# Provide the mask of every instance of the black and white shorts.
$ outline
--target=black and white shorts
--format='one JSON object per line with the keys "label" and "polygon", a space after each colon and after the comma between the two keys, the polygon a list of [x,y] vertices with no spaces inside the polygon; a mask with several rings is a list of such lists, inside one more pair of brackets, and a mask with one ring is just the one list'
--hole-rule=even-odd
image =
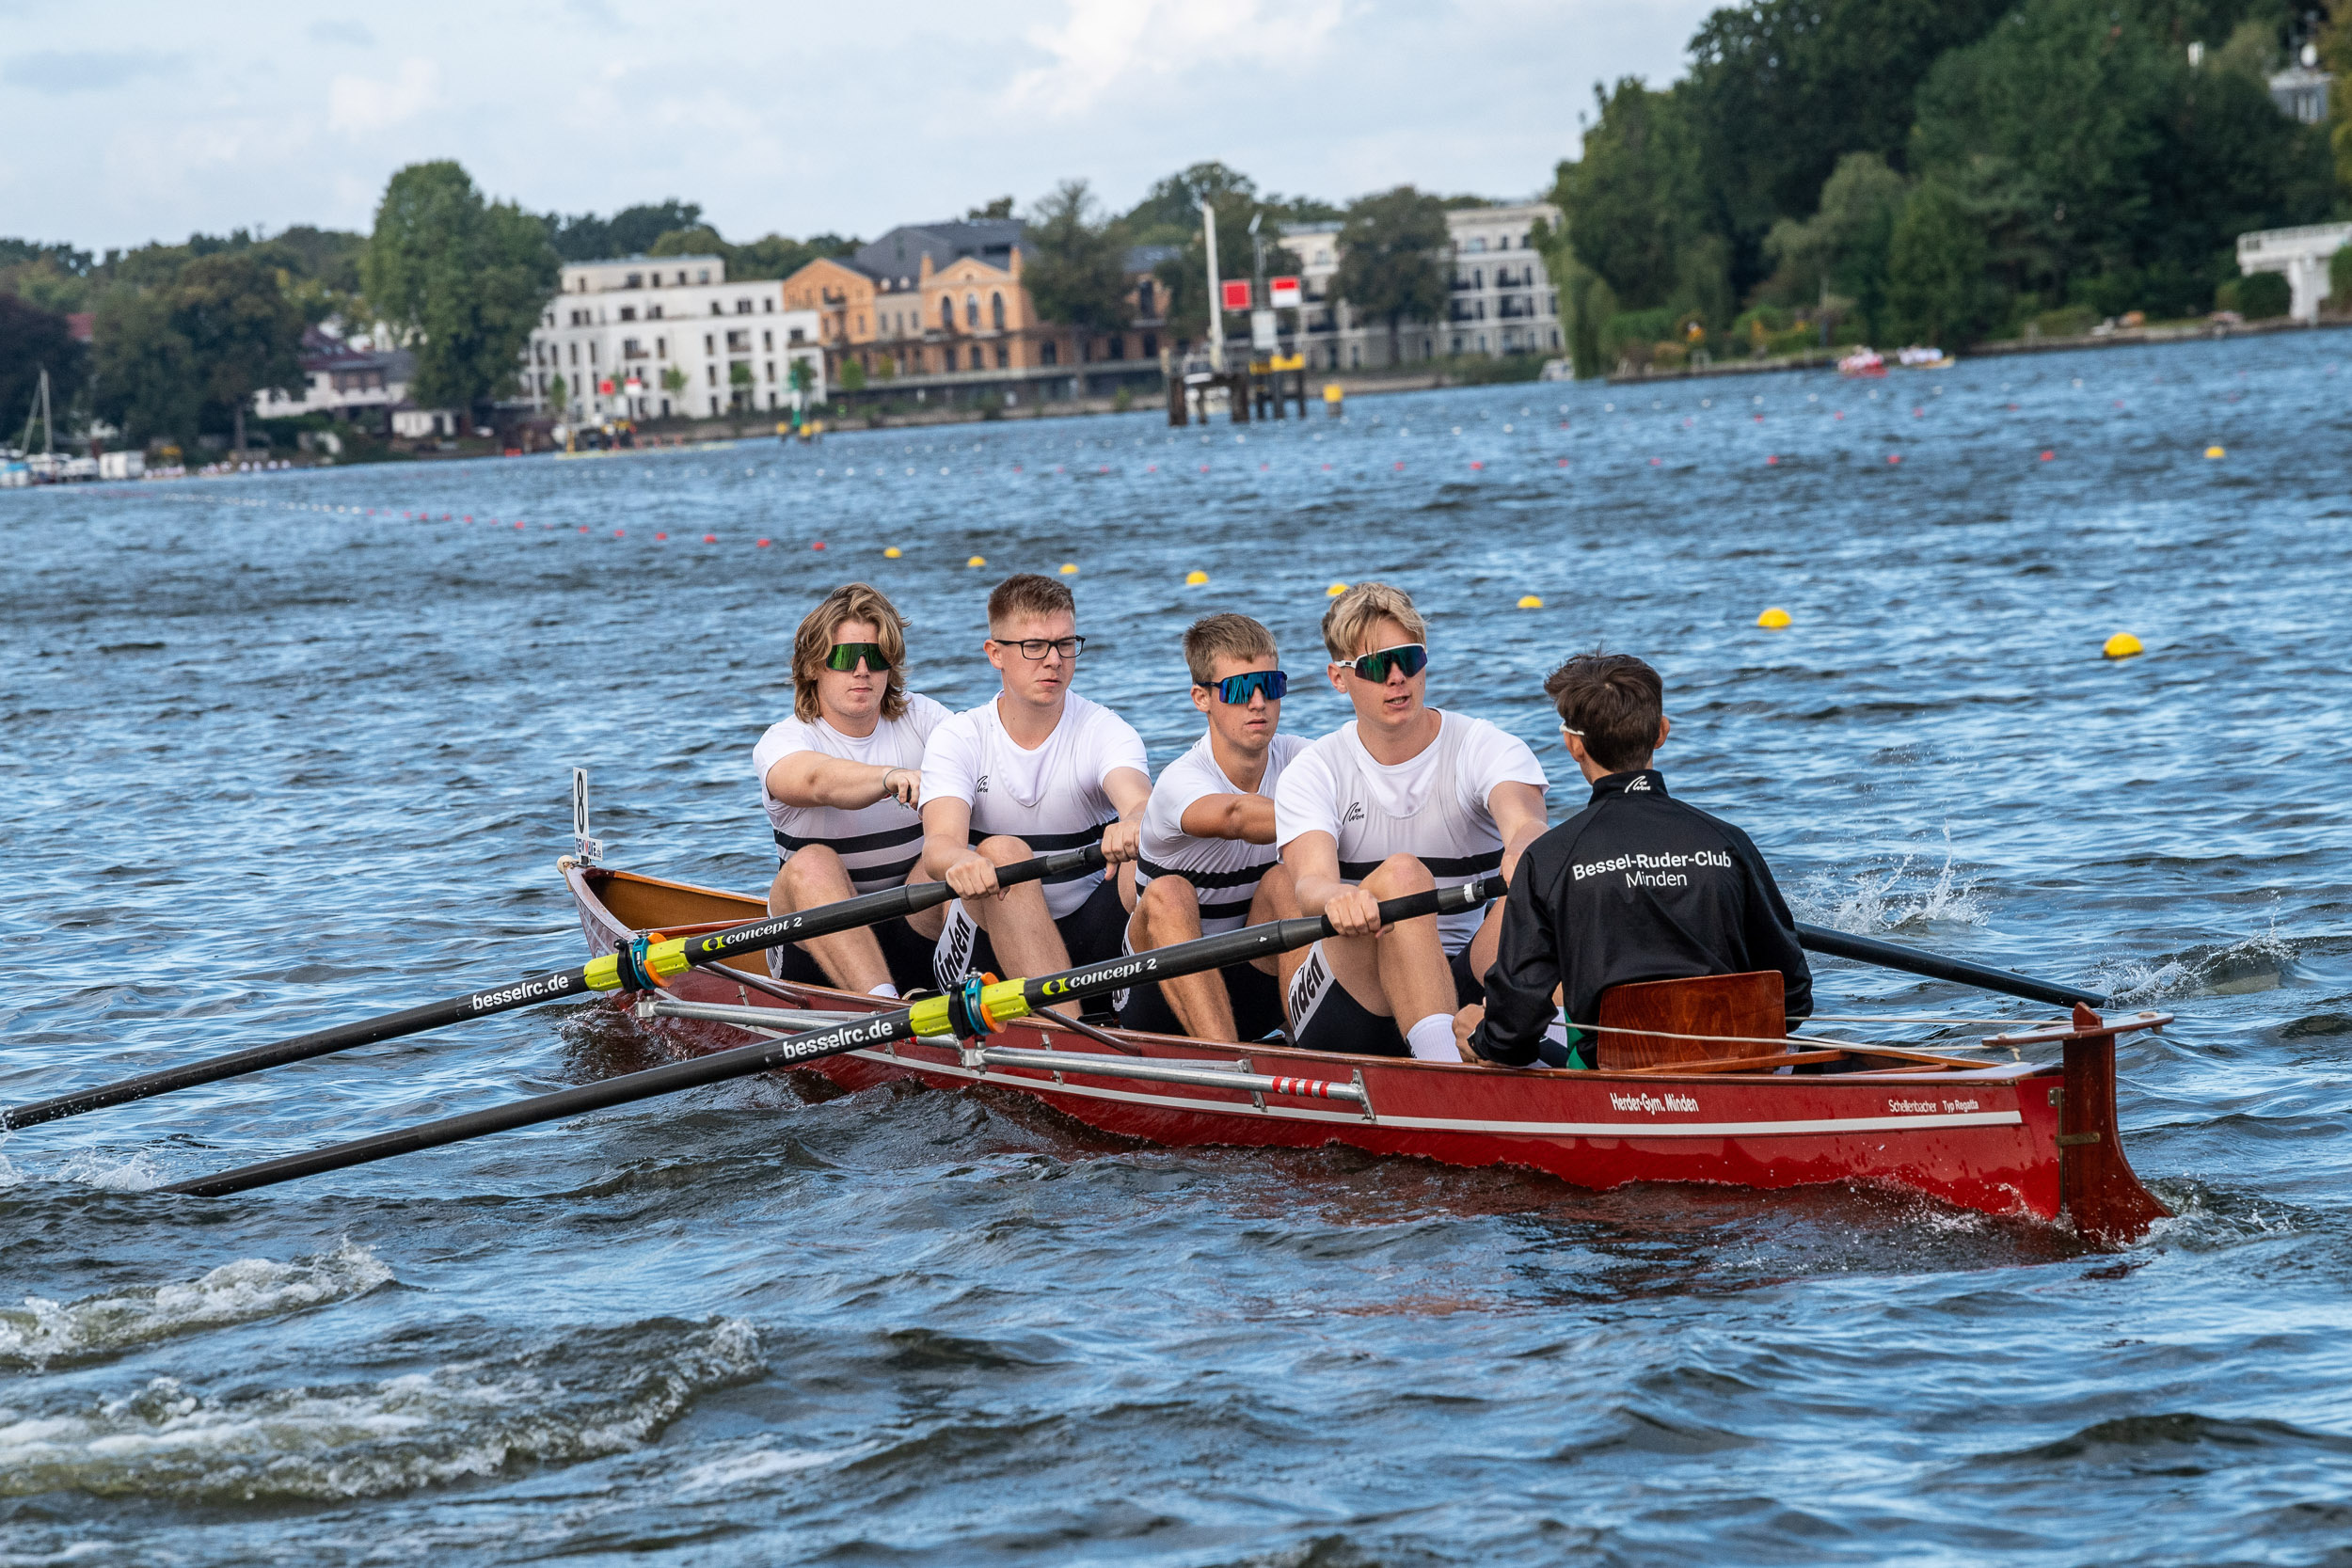
{"label": "black and white shorts", "polygon": [[[931,960],[935,942],[914,931],[903,917],[887,920],[869,927],[878,941],[889,977],[901,992],[931,985]],[[776,979],[802,985],[836,987],[812,956],[797,943],[786,943],[767,949],[770,973]]]}
{"label": "black and white shorts", "polygon": [[[1078,909],[1054,921],[1073,967],[1120,957],[1128,918],[1115,879],[1105,877]],[[933,983],[942,990],[949,990],[974,972],[1000,974],[988,935],[966,911],[961,898],[946,904],[946,919],[932,954]],[[1110,1006],[1106,997],[1099,1003],[1089,1002],[1089,1010],[1107,1012]]]}
{"label": "black and white shorts", "polygon": [[[1287,1027],[1278,980],[1245,961],[1217,971],[1224,982],[1240,1042],[1253,1042],[1282,1035]],[[1145,982],[1119,995],[1118,1009],[1120,1027],[1142,1032],[1184,1037],[1186,1032],[1155,982]]]}
{"label": "black and white shorts", "polygon": [[[1289,996],[1292,1039],[1299,1049],[1402,1057],[1411,1053],[1396,1019],[1375,1014],[1359,1003],[1335,978],[1318,941],[1291,978]],[[1458,1008],[1484,999],[1483,980],[1471,974],[1467,948],[1449,957]]]}

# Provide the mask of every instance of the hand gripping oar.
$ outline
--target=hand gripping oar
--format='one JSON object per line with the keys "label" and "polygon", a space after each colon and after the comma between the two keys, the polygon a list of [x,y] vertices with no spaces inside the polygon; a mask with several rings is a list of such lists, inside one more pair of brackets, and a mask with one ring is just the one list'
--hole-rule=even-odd
{"label": "hand gripping oar", "polygon": [[1805,949],[1928,977],[1956,982],[2024,999],[2067,1006],[2081,1004],[2104,1009],[2108,999],[2101,993],[2038,979],[1964,960],[1807,924],[1799,924],[1796,927],[1801,943]]}
{"label": "hand gripping oar", "polygon": [[[653,990],[688,969],[781,945],[868,926],[936,906],[956,895],[945,882],[910,884],[698,937],[662,941],[647,934],[577,969],[556,972],[378,1017],[0,1111],[0,1131],[17,1129],[511,1010],[596,991]],[[1089,846],[996,868],[1000,887],[1091,868],[1102,863],[1100,846]]]}
{"label": "hand gripping oar", "polygon": [[[1270,922],[1036,978],[984,984],[975,979],[948,995],[927,998],[911,1006],[469,1113],[174,1184],[162,1191],[198,1196],[224,1196],[513,1129],[555,1120],[848,1052],[916,1037],[977,1037],[1050,1005],[1123,990],[1135,984],[1214,970],[1304,945],[1334,933],[1326,916]],[[1378,906],[1384,926],[1413,918],[1476,908],[1504,891],[1500,879],[1385,901]]]}

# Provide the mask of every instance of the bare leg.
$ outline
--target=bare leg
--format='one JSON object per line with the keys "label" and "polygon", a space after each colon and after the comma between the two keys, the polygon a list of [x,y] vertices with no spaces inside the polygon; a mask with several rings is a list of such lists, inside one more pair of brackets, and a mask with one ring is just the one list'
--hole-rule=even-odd
{"label": "bare leg", "polygon": [[[1130,945],[1136,953],[1196,939],[1201,935],[1197,894],[1182,876],[1161,875],[1145,886],[1128,927]],[[1158,981],[1161,993],[1186,1034],[1198,1038],[1228,1042],[1238,1040],[1237,1028],[1222,975],[1215,970]]]}
{"label": "bare leg", "polygon": [[[818,845],[799,849],[781,866],[771,885],[768,905],[771,915],[781,915],[850,898],[856,895],[848,872],[835,851]],[[834,986],[863,994],[892,980],[877,940],[870,929],[858,928],[816,938],[795,944],[812,957]]]}
{"label": "bare leg", "polygon": [[1472,977],[1481,982],[1497,958],[1499,952],[1500,931],[1504,906],[1504,901],[1497,900],[1488,910],[1466,952],[1467,961]]}
{"label": "bare leg", "polygon": [[[1321,943],[1335,978],[1367,1012],[1395,1019],[1401,1033],[1433,1014],[1451,1018],[1455,1010],[1454,983],[1434,915],[1391,926],[1375,938],[1327,938]],[[1426,868],[1413,856],[1398,854],[1383,862],[1359,884],[1382,900],[1430,890],[1435,882]]]}
{"label": "bare leg", "polygon": [[[1045,905],[1041,882],[1030,881],[976,900],[963,900],[963,908],[988,935],[1003,978],[1052,974],[1071,967],[1067,950]],[[1025,841],[1005,834],[985,839],[977,847],[978,852],[999,867],[1029,860],[1033,853]],[[1082,1005],[1073,1001],[1056,1009],[1074,1017]]]}

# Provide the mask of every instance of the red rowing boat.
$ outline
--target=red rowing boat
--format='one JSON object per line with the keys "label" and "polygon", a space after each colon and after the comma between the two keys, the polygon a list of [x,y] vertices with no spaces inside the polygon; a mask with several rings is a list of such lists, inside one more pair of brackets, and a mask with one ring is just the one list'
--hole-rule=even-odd
{"label": "red rowing boat", "polygon": [[[1083,1028],[1050,1013],[1021,1020],[982,1042],[909,1040],[822,1058],[810,1067],[850,1090],[908,1077],[946,1088],[984,1085],[1028,1095],[1095,1129],[1160,1144],[1312,1148],[1333,1143],[1463,1166],[1525,1166],[1594,1190],[1640,1181],[1705,1182],[1767,1189],[1850,1181],[1906,1189],[1975,1211],[2060,1222],[2104,1245],[2133,1242],[2167,1212],[2133,1174],[2118,1136],[2114,1101],[2115,1037],[2171,1022],[2161,1013],[2109,1020],[2078,1006],[2073,1020],[1989,1040],[2049,1056],[1991,1064],[1931,1051],[1794,1038],[1680,1047],[1713,1054],[1585,1072],[1438,1063]],[[662,995],[622,1000],[691,1053],[722,1049],[890,1006],[875,997],[779,983],[760,974],[711,964],[679,974]],[[763,918],[765,900],[578,863],[561,862],[592,952],[602,955],[650,930],[675,936]],[[1677,1043],[1754,1033],[1716,1028],[1644,1037],[1671,1056]],[[1623,989],[1644,991],[1710,986],[1696,980]]]}

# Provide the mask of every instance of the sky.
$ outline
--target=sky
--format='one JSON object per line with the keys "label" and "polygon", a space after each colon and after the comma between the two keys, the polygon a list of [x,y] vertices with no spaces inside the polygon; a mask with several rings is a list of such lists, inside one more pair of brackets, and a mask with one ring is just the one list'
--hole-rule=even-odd
{"label": "sky", "polygon": [[411,162],[455,157],[488,194],[539,211],[608,213],[643,200],[690,199],[730,239],[829,231],[870,237],[898,223],[938,219],[1008,194],[1025,210],[1064,179],[1083,178],[1111,208],[1131,206],[1156,178],[1205,158],[1225,161],[1269,191],[1340,199],[1397,184],[1519,198],[1548,188],[1555,163],[1575,152],[1595,84],[1632,73],[1661,86],[1680,72],[1686,40],[1716,0],[900,0],[883,6],[617,0],[351,8],[143,0],[0,0],[0,99],[16,145],[0,167],[0,235],[103,248],[301,223],[365,230],[389,175]]}

